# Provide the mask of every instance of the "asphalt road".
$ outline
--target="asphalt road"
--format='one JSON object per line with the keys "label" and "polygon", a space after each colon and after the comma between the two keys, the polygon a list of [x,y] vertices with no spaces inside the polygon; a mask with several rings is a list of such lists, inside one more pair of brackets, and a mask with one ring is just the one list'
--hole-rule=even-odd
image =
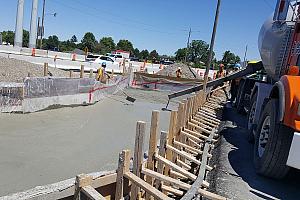
{"label": "asphalt road", "polygon": [[254,170],[252,159],[253,147],[247,140],[246,117],[237,113],[231,106],[230,104],[227,104],[224,112],[225,126],[224,130],[222,132],[222,138],[220,144],[216,149],[216,154],[218,157],[217,166],[217,170],[215,176],[215,188],[216,192],[230,199],[256,200],[257,199],[277,199],[292,200],[299,199],[300,193],[300,172],[296,170],[291,170],[286,179],[282,180],[274,180],[257,175]]}

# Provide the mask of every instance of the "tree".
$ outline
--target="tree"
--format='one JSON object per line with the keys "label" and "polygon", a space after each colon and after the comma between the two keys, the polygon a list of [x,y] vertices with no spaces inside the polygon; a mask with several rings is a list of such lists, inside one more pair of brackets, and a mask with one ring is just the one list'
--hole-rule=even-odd
{"label": "tree", "polygon": [[82,40],[81,39],[82,46],[83,48],[87,47],[90,52],[93,52],[97,43],[97,42],[93,33],[89,32],[85,33],[85,34]]}
{"label": "tree", "polygon": [[123,39],[121,40],[119,40],[118,44],[117,42],[117,47],[115,47],[119,50],[122,50],[130,52],[132,54],[134,49],[133,46],[133,45],[130,41]]}
{"label": "tree", "polygon": [[79,41],[78,40],[76,36],[77,35],[73,35],[70,40],[71,43],[75,43]]}
{"label": "tree", "polygon": [[151,59],[153,61],[158,60],[159,56],[159,55],[156,50],[152,50],[154,51],[151,51],[149,55],[149,59]]}
{"label": "tree", "polygon": [[239,62],[240,62],[240,57],[235,55],[235,54],[231,52],[228,50],[226,51],[225,51],[223,55],[222,62],[225,66],[229,64],[235,64]]}
{"label": "tree", "polygon": [[7,42],[5,43],[13,45],[14,43],[14,35],[15,35],[13,31],[3,31],[2,34],[2,38],[3,42]]}
{"label": "tree", "polygon": [[132,56],[136,58],[140,58],[140,52],[138,48],[135,48],[133,51],[133,55]]}
{"label": "tree", "polygon": [[147,50],[142,50],[140,53],[140,58],[146,60],[149,58],[149,51]]}
{"label": "tree", "polygon": [[[188,60],[195,63],[199,63],[203,62],[206,63],[208,62],[209,46],[205,41],[201,40],[193,40],[190,46],[188,53]],[[214,54],[213,52],[213,56],[214,58]]]}
{"label": "tree", "polygon": [[48,39],[44,40],[43,41],[43,49],[50,50],[56,50],[59,46],[60,41],[59,40],[57,36],[55,35],[51,36],[49,36]]}
{"label": "tree", "polygon": [[25,30],[23,30],[23,47],[29,47],[29,31]]}
{"label": "tree", "polygon": [[186,53],[187,49],[185,48],[182,48],[178,49],[175,53],[175,57],[176,61],[184,61],[186,56]]}
{"label": "tree", "polygon": [[109,52],[109,53],[114,50],[115,50],[116,46],[114,40],[113,41],[112,37],[103,37],[99,42],[97,46],[96,51],[100,53],[101,54],[105,54]]}

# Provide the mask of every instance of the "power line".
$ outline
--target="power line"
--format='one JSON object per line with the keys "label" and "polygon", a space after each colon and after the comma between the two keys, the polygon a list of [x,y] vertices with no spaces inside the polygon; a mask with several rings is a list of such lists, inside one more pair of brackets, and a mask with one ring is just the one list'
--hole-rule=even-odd
{"label": "power line", "polygon": [[[72,9],[80,13],[81,14],[87,15],[92,17],[95,18],[104,17],[99,15],[87,12],[83,12],[82,10],[75,7],[71,6],[67,4],[62,3],[61,1],[54,0],[51,2],[54,2],[65,7]],[[178,33],[164,31],[156,30],[147,28],[135,27],[139,29],[139,30],[143,30],[147,31],[160,33],[165,34],[176,34]],[[132,25],[124,23],[110,19],[105,19],[105,20],[114,24],[116,24],[129,27],[131,26],[132,28]],[[183,29],[182,31],[184,31]]]}

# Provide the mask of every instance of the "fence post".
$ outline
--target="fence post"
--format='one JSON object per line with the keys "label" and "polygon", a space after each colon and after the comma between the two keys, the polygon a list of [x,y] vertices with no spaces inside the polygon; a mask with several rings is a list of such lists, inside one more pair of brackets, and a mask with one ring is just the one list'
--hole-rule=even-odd
{"label": "fence post", "polygon": [[115,200],[119,200],[123,198],[124,179],[123,177],[125,173],[129,171],[130,159],[130,151],[128,150],[123,150],[119,155],[118,167],[117,172],[116,187]]}
{"label": "fence post", "polygon": [[[156,142],[158,128],[159,118],[159,111],[153,110],[155,111],[152,111],[151,125],[150,130],[149,147],[148,151],[147,168],[151,170],[154,170],[154,158],[155,152],[157,145],[157,140]],[[152,186],[153,184],[153,180],[151,176],[146,176],[146,182]],[[146,200],[149,200],[151,196],[147,193],[146,194]]]}
{"label": "fence post", "polygon": [[[177,129],[176,125],[178,112],[176,111],[172,111],[171,113],[169,126],[168,143],[169,145],[174,146],[173,141],[174,140]],[[172,151],[168,149],[166,151],[166,159],[172,161],[173,155]],[[169,174],[170,168],[169,166],[165,166],[164,174]]]}
{"label": "fence post", "polygon": [[[139,177],[140,177],[142,164],[143,158],[143,149],[144,137],[145,133],[146,123],[142,121],[138,121],[136,127],[135,147],[134,152],[133,171],[133,175],[134,174]],[[140,189],[138,186],[134,185],[132,185],[131,188],[131,199],[138,199],[138,197]]]}
{"label": "fence post", "polygon": [[69,78],[72,78],[73,76],[73,71],[71,69],[69,72]]}
{"label": "fence post", "polygon": [[44,63],[44,76],[48,76],[48,63]]}
{"label": "fence post", "polygon": [[84,65],[81,65],[80,76],[80,78],[83,78],[84,74]]}
{"label": "fence post", "polygon": [[[160,137],[160,143],[159,150],[158,154],[162,157],[165,157],[165,153],[167,141],[167,137],[168,133],[164,131],[162,131]],[[158,161],[157,168],[157,172],[163,174],[163,163],[160,161]],[[156,179],[155,186],[157,189],[160,188],[161,184],[162,184],[161,181],[157,180]]]}
{"label": "fence post", "polygon": [[90,69],[90,71],[89,78],[93,78],[93,69]]}
{"label": "fence post", "polygon": [[74,199],[77,200],[81,199],[80,196],[80,192],[81,188],[87,186],[91,185],[92,181],[92,177],[89,175],[83,174],[79,174],[81,175],[77,175],[75,181],[75,188]]}

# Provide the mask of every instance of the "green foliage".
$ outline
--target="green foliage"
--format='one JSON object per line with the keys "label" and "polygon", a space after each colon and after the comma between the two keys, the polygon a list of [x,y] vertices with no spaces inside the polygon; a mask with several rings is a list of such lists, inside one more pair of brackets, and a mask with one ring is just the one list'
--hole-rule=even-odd
{"label": "green foliage", "polygon": [[94,52],[97,42],[93,33],[89,32],[85,33],[85,34],[82,40],[81,41],[83,49],[86,47],[88,48],[89,52]]}
{"label": "green foliage", "polygon": [[235,54],[231,52],[228,50],[224,52],[222,60],[222,63],[226,66],[230,64],[235,64],[240,62],[240,57],[235,55]]}
{"label": "green foliage", "polygon": [[121,50],[127,51],[131,53],[132,54],[134,49],[133,46],[133,45],[130,41],[123,39],[121,40],[119,40],[118,44],[117,42],[117,46],[116,49]]}
{"label": "green foliage", "polygon": [[182,48],[178,49],[175,53],[175,59],[178,61],[184,61],[186,56],[186,53],[187,49],[185,48]]}
{"label": "green foliage", "polygon": [[146,50],[142,50],[140,53],[140,58],[146,60],[149,58],[149,52],[146,48]]}
{"label": "green foliage", "polygon": [[51,36],[49,36],[48,39],[43,39],[43,49],[52,50],[54,50],[59,47],[60,42],[59,41],[58,37],[55,35]]}
{"label": "green foliage", "polygon": [[112,37],[103,37],[96,46],[96,47],[95,51],[101,54],[104,54],[109,53],[114,50],[115,50],[116,46],[114,40],[113,41]]}
{"label": "green foliage", "polygon": [[140,58],[140,52],[138,48],[135,48],[133,51],[133,55],[132,56],[136,58]]}
{"label": "green foliage", "polygon": [[205,41],[201,40],[193,40],[191,44],[190,45],[188,53],[188,61],[190,61],[194,63],[199,63],[201,62],[206,63],[208,62],[209,46]]}
{"label": "green foliage", "polygon": [[3,31],[2,34],[2,38],[3,42],[9,43],[9,44],[13,45],[14,43],[14,32],[12,31]]}
{"label": "green foliage", "polygon": [[23,47],[29,47],[29,31],[25,30],[23,30]]}
{"label": "green foliage", "polygon": [[155,61],[159,59],[159,55],[156,50],[152,50],[154,51],[151,51],[149,55],[149,59],[152,59],[150,60]]}
{"label": "green foliage", "polygon": [[77,35],[73,35],[70,40],[71,43],[75,43],[79,41],[78,40],[76,36]]}

